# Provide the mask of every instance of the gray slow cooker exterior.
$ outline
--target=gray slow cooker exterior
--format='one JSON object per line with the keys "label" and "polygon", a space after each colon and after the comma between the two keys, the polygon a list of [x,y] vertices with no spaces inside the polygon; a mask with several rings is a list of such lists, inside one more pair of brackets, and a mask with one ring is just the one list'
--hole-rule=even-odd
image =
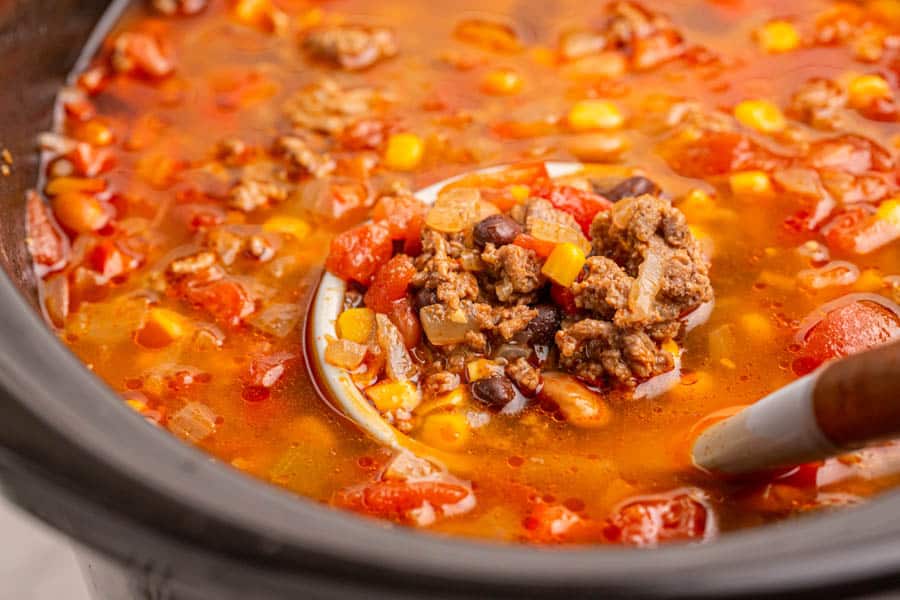
{"label": "gray slow cooker exterior", "polygon": [[0,178],[0,259],[6,275],[0,277],[0,477],[5,495],[74,539],[99,598],[210,599],[493,597],[504,598],[638,597],[673,598],[790,596],[822,598],[900,589],[900,496],[892,493],[860,508],[737,533],[710,545],[669,547],[654,551],[602,548],[583,550],[545,550],[447,539],[392,527],[342,514],[253,480],[148,425],[77,361],[46,327],[36,311],[35,288],[24,244],[24,193],[38,178],[34,136],[51,125],[53,96],[87,44],[89,54],[127,3],[95,0],[14,0],[0,3],[0,147],[8,147],[17,158],[13,175]]}

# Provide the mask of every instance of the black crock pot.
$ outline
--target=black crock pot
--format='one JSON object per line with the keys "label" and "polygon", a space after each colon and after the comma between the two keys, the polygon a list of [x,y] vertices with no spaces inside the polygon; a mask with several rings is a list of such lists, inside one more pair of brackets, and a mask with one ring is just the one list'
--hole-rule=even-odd
{"label": "black crock pot", "polygon": [[759,597],[767,595],[827,598],[900,588],[900,496],[892,493],[860,508],[737,533],[703,546],[673,546],[653,551],[602,548],[582,550],[545,550],[447,539],[391,527],[342,514],[251,479],[154,428],[130,410],[53,336],[36,311],[35,287],[24,242],[24,191],[37,180],[36,134],[51,127],[53,96],[85,46],[89,55],[126,3],[96,0],[8,0],[0,3],[0,147],[8,147],[17,158],[12,176],[0,178],[0,259],[7,276],[0,276],[0,474],[5,495],[73,539],[99,598],[224,599],[344,597],[390,598],[532,597]]}

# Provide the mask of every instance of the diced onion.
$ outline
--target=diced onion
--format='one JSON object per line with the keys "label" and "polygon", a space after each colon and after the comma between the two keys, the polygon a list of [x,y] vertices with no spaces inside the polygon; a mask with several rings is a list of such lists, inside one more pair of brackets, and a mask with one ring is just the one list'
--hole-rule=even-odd
{"label": "diced onion", "polygon": [[364,361],[367,351],[367,346],[345,339],[339,339],[329,338],[326,346],[324,358],[326,362],[340,368],[351,370],[356,369]]}
{"label": "diced onion", "polygon": [[384,314],[376,314],[376,339],[386,358],[385,367],[388,377],[395,381],[406,381],[412,376],[414,369],[412,361],[404,343],[403,338],[396,326]]}
{"label": "diced onion", "polygon": [[208,406],[199,402],[192,402],[187,404],[171,416],[168,421],[168,428],[175,435],[186,441],[193,443],[198,443],[213,434],[216,428],[217,415]]}
{"label": "diced onion", "polygon": [[302,315],[302,311],[298,304],[278,303],[280,304],[273,304],[254,314],[247,319],[248,323],[260,331],[273,335],[279,338],[283,338],[290,334],[296,327]]}
{"label": "diced onion", "polygon": [[663,282],[665,264],[658,245],[651,243],[643,262],[639,269],[638,275],[631,289],[628,304],[635,318],[642,320],[652,317],[653,303]]}
{"label": "diced onion", "polygon": [[[474,320],[461,309],[458,315],[448,314],[446,307],[437,304],[424,307],[420,310],[420,320],[424,331],[430,343],[437,346],[456,344],[466,342],[466,336],[469,332],[477,330]],[[452,318],[459,315],[460,319]]]}
{"label": "diced onion", "polygon": [[530,235],[537,239],[557,244],[566,243],[570,243],[576,246],[587,256],[591,250],[591,245],[582,232],[578,230],[559,223],[548,221],[541,219],[532,217],[528,219],[528,227]]}
{"label": "diced onion", "polygon": [[491,203],[482,201],[480,192],[473,188],[454,188],[441,193],[426,216],[426,226],[443,233],[458,233],[474,225],[488,216],[498,213],[499,209]]}
{"label": "diced onion", "polygon": [[800,283],[805,287],[818,290],[830,287],[838,287],[851,285],[856,282],[860,275],[860,271],[857,265],[846,261],[832,261],[820,268],[816,269],[806,269],[799,272],[797,276]]}

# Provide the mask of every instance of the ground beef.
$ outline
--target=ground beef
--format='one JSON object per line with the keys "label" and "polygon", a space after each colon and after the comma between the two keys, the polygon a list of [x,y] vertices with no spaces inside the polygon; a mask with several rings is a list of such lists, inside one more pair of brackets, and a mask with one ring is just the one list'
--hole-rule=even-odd
{"label": "ground beef", "polygon": [[576,305],[580,309],[594,312],[606,318],[612,318],[615,312],[626,307],[629,294],[635,280],[613,261],[607,258],[599,256],[591,256],[587,261],[583,278],[573,284],[572,289]]}
{"label": "ground beef", "polygon": [[490,332],[507,341],[512,339],[519,333],[525,330],[528,325],[538,314],[537,310],[524,305],[519,305],[511,307],[495,306],[485,303],[477,303],[472,307],[475,318],[480,330]]}
{"label": "ground beef", "polygon": [[314,58],[328,62],[347,70],[358,70],[367,68],[383,58],[388,58],[397,54],[398,48],[396,36],[392,30],[381,27],[372,27],[348,24],[318,28],[311,31],[304,38],[303,45],[306,51]]}
{"label": "ground beef", "polygon": [[491,244],[487,244],[480,257],[486,266],[485,277],[485,287],[492,290],[499,301],[506,303],[527,304],[535,302],[537,291],[544,286],[546,279],[541,273],[542,262],[533,251],[513,244],[502,245],[498,248]]}
{"label": "ground beef", "polygon": [[328,153],[315,151],[307,140],[296,136],[282,136],[276,140],[276,152],[284,156],[289,161],[295,172],[302,174],[307,173],[318,179],[325,177],[336,169],[336,163]]}
{"label": "ground beef", "polygon": [[283,181],[280,173],[269,163],[251,164],[244,168],[239,181],[230,191],[229,205],[233,208],[246,212],[250,212],[286,200],[290,189]]}
{"label": "ground beef", "polygon": [[522,393],[528,396],[533,396],[537,391],[541,383],[540,374],[540,370],[532,365],[524,357],[520,357],[507,364],[505,371],[506,375],[512,380]]}
{"label": "ground beef", "polygon": [[438,371],[425,377],[423,387],[424,394],[429,397],[437,396],[452,391],[460,385],[460,375],[449,371]]}
{"label": "ground beef", "polygon": [[381,98],[373,88],[343,88],[333,79],[324,79],[301,90],[288,101],[285,107],[285,112],[295,128],[303,130],[311,130],[331,134],[338,134],[348,126],[360,119],[371,115]]}
{"label": "ground beef", "polygon": [[826,79],[812,79],[804,84],[792,97],[788,110],[789,115],[816,128],[829,130],[839,128],[841,119],[848,100],[847,95],[843,88],[834,82]]}
{"label": "ground beef", "polygon": [[412,280],[412,287],[421,290],[433,290],[437,303],[442,303],[452,310],[458,310],[464,300],[474,301],[478,299],[479,293],[478,281],[472,273],[463,270],[458,259],[465,248],[461,241],[433,230],[426,230],[422,235],[423,251],[415,262],[417,271]]}

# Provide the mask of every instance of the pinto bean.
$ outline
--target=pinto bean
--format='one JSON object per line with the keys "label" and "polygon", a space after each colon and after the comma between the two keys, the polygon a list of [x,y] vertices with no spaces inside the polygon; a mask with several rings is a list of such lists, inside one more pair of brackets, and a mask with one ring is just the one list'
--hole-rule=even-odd
{"label": "pinto bean", "polygon": [[471,385],[472,394],[478,400],[492,409],[499,410],[515,398],[515,390],[513,384],[504,376],[498,375],[474,381]]}
{"label": "pinto bean", "polygon": [[599,193],[612,202],[616,202],[625,198],[636,197],[646,194],[657,194],[661,189],[651,180],[642,176],[635,176],[624,180],[608,190],[598,190]]}

